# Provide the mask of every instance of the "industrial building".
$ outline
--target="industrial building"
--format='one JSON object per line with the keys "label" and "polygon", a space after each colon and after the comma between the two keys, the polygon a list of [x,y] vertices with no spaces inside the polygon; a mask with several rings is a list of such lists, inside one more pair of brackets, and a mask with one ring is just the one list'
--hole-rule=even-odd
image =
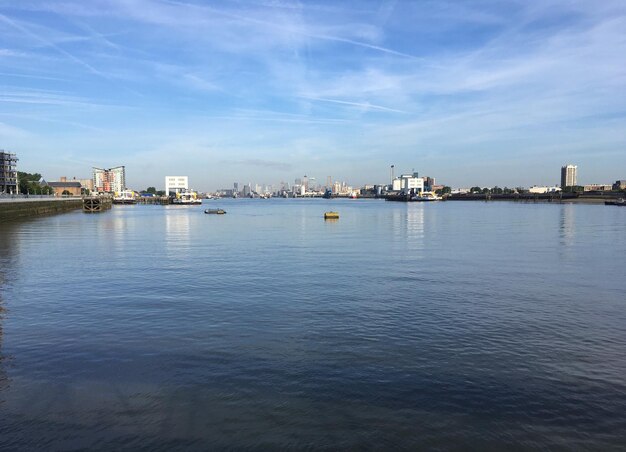
{"label": "industrial building", "polygon": [[424,191],[424,182],[425,182],[423,177],[418,177],[418,173],[416,172],[410,174],[404,174],[394,179],[393,178],[392,191],[398,191],[408,193],[416,193]]}

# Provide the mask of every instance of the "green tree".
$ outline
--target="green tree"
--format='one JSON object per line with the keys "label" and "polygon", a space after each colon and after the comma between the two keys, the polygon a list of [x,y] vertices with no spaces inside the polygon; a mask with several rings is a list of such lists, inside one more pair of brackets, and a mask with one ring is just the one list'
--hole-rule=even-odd
{"label": "green tree", "polygon": [[41,174],[37,173],[18,172],[18,187],[19,193],[26,194],[31,193],[35,193],[36,189],[39,185],[39,180],[41,180]]}
{"label": "green tree", "polygon": [[64,190],[62,193],[63,196],[71,196],[71,194],[68,190]]}
{"label": "green tree", "polygon": [[155,187],[148,187],[145,191],[146,193],[155,194],[157,193],[157,191]]}
{"label": "green tree", "polygon": [[503,193],[503,189],[497,186],[495,186],[491,189],[491,193],[494,194],[501,194]]}
{"label": "green tree", "polygon": [[491,192],[490,189],[485,187],[485,188],[482,189],[482,193],[485,194],[489,194]]}
{"label": "green tree", "polygon": [[481,193],[482,191],[482,189],[480,187],[476,186],[475,187],[471,187],[470,192],[471,193]]}

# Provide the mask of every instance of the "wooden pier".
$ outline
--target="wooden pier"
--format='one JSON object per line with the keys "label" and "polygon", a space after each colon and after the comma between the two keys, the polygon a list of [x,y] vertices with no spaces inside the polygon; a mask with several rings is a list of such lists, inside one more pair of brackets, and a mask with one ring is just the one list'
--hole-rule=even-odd
{"label": "wooden pier", "polygon": [[108,197],[100,196],[95,196],[91,197],[87,197],[83,198],[83,212],[88,213],[96,213],[104,211],[110,209],[112,206],[112,198]]}

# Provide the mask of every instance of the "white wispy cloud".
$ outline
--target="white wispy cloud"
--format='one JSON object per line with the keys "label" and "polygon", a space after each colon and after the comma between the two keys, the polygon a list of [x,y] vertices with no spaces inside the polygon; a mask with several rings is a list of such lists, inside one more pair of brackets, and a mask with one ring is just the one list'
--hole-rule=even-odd
{"label": "white wispy cloud", "polygon": [[4,22],[14,28],[33,39],[38,41],[45,45],[54,49],[54,50],[87,69],[91,73],[107,78],[106,75],[88,63],[68,52],[54,43],[32,32],[26,27],[0,13],[0,21]]}
{"label": "white wispy cloud", "polygon": [[368,111],[372,110],[379,111],[401,113],[408,113],[405,111],[399,110],[378,105],[375,105],[368,102],[363,103],[357,102],[353,102],[336,99],[321,98],[317,97],[305,96],[299,96],[300,98],[305,99],[322,102],[326,102],[349,106],[352,107],[356,107],[364,111]]}
{"label": "white wispy cloud", "polygon": [[42,104],[73,108],[80,107],[88,109],[100,108],[121,109],[131,108],[125,105],[111,103],[105,103],[99,100],[76,96],[66,93],[48,90],[34,89],[17,89],[8,87],[4,87],[0,93],[0,102],[6,103],[25,104]]}

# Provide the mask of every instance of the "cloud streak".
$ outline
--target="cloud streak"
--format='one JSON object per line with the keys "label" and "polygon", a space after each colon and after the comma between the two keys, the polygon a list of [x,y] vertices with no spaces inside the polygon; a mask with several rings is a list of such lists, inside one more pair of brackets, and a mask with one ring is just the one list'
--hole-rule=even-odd
{"label": "cloud streak", "polygon": [[325,102],[343,105],[351,107],[356,107],[361,110],[368,111],[373,110],[377,111],[388,112],[401,113],[405,114],[408,112],[404,111],[395,109],[378,105],[374,105],[368,102],[363,103],[346,101],[342,100],[334,99],[322,98],[307,96],[299,96],[300,98],[314,101]]}
{"label": "cloud streak", "polygon": [[49,47],[81,66],[85,68],[90,72],[101,77],[108,78],[107,76],[88,63],[68,52],[54,43],[32,32],[22,25],[2,14],[0,14],[0,21],[2,21],[33,39],[36,40]]}

